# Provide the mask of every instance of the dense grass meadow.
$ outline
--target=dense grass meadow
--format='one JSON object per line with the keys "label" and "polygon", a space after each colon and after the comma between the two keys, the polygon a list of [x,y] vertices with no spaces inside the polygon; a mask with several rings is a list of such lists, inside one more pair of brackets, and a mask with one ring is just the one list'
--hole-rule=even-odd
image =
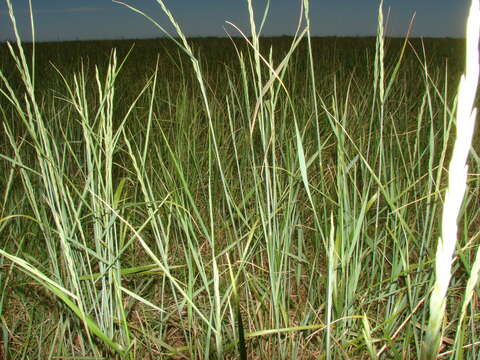
{"label": "dense grass meadow", "polygon": [[306,6],[304,23],[296,37],[264,38],[258,35],[258,24],[251,23],[252,36],[244,37],[232,26],[233,38],[184,39],[181,32],[168,39],[0,44],[0,241],[0,359],[420,359],[478,359],[480,355],[480,313],[477,254],[480,234],[480,136],[474,136],[468,164],[467,188],[458,219],[458,235],[444,317],[440,317],[441,336],[432,342],[425,337],[433,322],[429,298],[434,287],[437,246],[442,229],[442,214],[454,141],[458,85],[465,68],[465,39],[414,39],[385,37],[381,10],[377,38],[311,38]]}

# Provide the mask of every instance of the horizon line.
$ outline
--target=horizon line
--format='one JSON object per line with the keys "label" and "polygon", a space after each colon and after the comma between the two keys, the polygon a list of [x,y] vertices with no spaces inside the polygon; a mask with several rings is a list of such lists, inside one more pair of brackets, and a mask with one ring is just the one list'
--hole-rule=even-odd
{"label": "horizon line", "polygon": [[[172,40],[167,36],[158,36],[156,37],[144,37],[132,38],[128,37],[108,38],[96,38],[74,39],[54,40],[56,39],[40,40],[35,40],[35,43],[51,43],[74,42],[105,41],[115,41],[158,40]],[[390,35],[383,38],[390,39],[441,39],[464,40],[466,37],[450,36],[435,36],[431,35],[423,36],[409,36],[409,37],[397,35]],[[371,35],[316,35],[310,36],[311,39],[316,38],[338,38],[342,39],[355,38],[375,38],[378,36],[373,34]],[[232,36],[210,35],[195,35],[193,36],[187,36],[187,39],[244,39],[244,36]],[[268,35],[260,36],[259,39],[284,38],[294,38],[294,35],[281,34],[283,35]],[[15,43],[17,39],[2,39],[0,43]],[[32,43],[32,40],[21,40],[21,42],[25,44]],[[174,36],[172,38],[177,40],[180,38]],[[251,36],[247,36],[248,39],[251,39]]]}

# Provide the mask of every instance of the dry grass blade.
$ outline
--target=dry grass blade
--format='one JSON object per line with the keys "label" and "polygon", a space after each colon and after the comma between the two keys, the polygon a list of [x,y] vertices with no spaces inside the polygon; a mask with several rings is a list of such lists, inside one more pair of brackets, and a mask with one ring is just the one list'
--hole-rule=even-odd
{"label": "dry grass blade", "polygon": [[472,0],[467,25],[467,38],[466,71],[462,78],[459,86],[456,119],[456,127],[457,131],[452,156],[448,170],[448,186],[445,196],[442,219],[442,233],[438,243],[435,261],[435,281],[430,300],[430,319],[422,355],[422,359],[433,359],[437,357],[441,333],[441,328],[445,313],[446,297],[451,277],[451,265],[457,239],[457,222],[466,189],[467,176],[468,172],[467,160],[471,145],[477,111],[473,106],[476,94],[479,74],[479,53],[478,48],[480,28],[480,10],[478,0]]}

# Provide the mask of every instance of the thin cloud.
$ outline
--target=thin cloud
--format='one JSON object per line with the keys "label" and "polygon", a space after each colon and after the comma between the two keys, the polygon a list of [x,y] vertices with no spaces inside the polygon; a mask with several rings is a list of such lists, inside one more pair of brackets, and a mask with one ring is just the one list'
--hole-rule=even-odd
{"label": "thin cloud", "polygon": [[[54,9],[34,9],[33,12],[35,14],[52,14],[73,13],[79,13],[94,12],[106,10],[104,8],[90,7],[76,7],[76,8]],[[14,11],[14,13],[19,14],[29,14],[29,10],[25,9],[22,10]],[[0,10],[0,15],[4,15],[9,13],[8,10]]]}

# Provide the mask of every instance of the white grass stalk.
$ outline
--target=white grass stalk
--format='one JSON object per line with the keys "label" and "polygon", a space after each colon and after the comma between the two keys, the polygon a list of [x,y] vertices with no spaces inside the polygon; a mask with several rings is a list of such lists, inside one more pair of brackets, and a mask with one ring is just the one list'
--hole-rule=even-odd
{"label": "white grass stalk", "polygon": [[442,323],[445,314],[446,300],[446,295],[451,277],[451,265],[457,238],[457,220],[465,193],[468,167],[466,163],[471,145],[477,109],[473,107],[477,88],[479,71],[479,55],[478,48],[480,25],[480,12],[478,0],[474,0],[471,5],[467,25],[466,73],[462,76],[459,87],[456,120],[457,134],[449,167],[448,186],[445,198],[442,219],[442,234],[439,240],[436,254],[435,277],[435,282],[430,301],[430,318],[422,358],[427,359],[437,358]]}

